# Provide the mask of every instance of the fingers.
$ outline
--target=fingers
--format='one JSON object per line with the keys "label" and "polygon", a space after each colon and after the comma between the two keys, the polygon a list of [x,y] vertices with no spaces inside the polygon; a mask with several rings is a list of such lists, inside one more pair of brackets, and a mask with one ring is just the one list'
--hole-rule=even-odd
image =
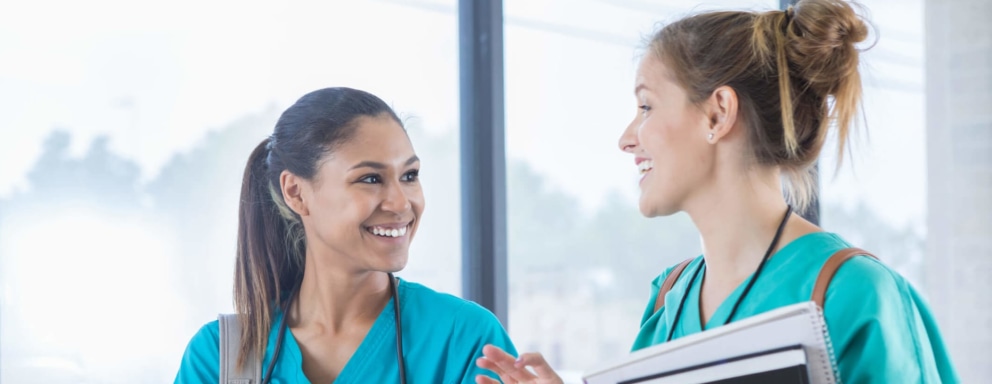
{"label": "fingers", "polygon": [[[490,360],[484,357],[483,357],[476,360],[476,365],[481,368],[491,371],[497,375],[503,383],[508,384],[512,384],[517,382],[510,376],[501,368],[497,364]],[[484,376],[479,375],[476,379],[476,383],[489,383],[496,382]],[[481,381],[480,377],[484,377],[491,381]]]}
{"label": "fingers", "polygon": [[540,353],[525,353],[520,355],[515,364],[517,366],[522,368],[526,366],[532,367],[537,376],[543,379],[558,378],[557,374],[553,370]]}
{"label": "fingers", "polygon": [[480,359],[486,361],[477,364],[496,373],[505,383],[528,382],[538,379],[537,377],[523,366],[515,366],[516,359],[511,355],[499,348],[492,345],[486,345],[483,349],[483,353],[484,357]]}
{"label": "fingers", "polygon": [[498,347],[490,344],[486,344],[483,349],[483,355],[487,358],[494,361],[515,361],[515,358]]}
{"label": "fingers", "polygon": [[475,380],[476,384],[501,384],[500,382],[493,379],[487,376],[483,375],[477,375]]}
{"label": "fingers", "polygon": [[[540,353],[524,353],[517,359],[499,348],[491,345],[486,345],[483,349],[483,356],[476,361],[477,366],[494,372],[503,382],[508,384],[534,382],[553,383],[562,383],[561,379],[551,367]],[[476,383],[485,384],[495,383],[495,381],[486,381],[477,376]],[[527,368],[532,367],[533,373]]]}

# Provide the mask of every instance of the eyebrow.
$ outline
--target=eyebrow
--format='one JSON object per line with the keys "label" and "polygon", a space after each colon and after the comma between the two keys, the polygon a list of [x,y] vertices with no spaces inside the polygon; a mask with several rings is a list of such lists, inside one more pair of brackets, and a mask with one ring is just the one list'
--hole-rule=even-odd
{"label": "eyebrow", "polygon": [[[349,169],[352,170],[359,168],[372,168],[378,170],[383,170],[387,168],[387,165],[379,162],[371,161],[362,161]],[[415,155],[414,155],[405,162],[404,166],[409,166],[421,160]]]}
{"label": "eyebrow", "polygon": [[639,93],[642,90],[649,90],[649,88],[644,83],[640,83],[635,87],[634,92],[635,95]]}

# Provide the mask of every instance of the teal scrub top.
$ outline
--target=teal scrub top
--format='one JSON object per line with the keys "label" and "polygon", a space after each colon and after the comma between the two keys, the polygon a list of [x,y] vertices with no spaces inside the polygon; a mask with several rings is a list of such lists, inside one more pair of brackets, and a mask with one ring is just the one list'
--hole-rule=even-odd
{"label": "teal scrub top", "polygon": [[[921,296],[904,278],[875,259],[861,256],[849,260],[841,266],[829,285],[824,302],[824,313],[841,381],[847,383],[955,383],[960,381],[952,365],[946,348],[931,311]],[[781,307],[810,300],[815,281],[821,268],[833,253],[851,246],[836,234],[821,232],[804,235],[788,244],[768,259],[762,273],[738,309],[734,321]],[[694,281],[690,281],[694,271],[702,265],[702,255],[691,262],[665,297],[665,306],[652,313],[660,286],[674,267],[668,269],[653,281],[650,302],[642,317],[641,328],[631,350],[637,350],[664,342],[670,328],[674,327],[673,339],[722,326],[751,277],[744,281],[718,308],[704,327],[701,323],[699,300],[702,272]],[[679,302],[687,294],[679,324],[672,324]]]}
{"label": "teal scrub top", "polygon": [[[477,367],[474,361],[481,356],[484,344],[493,344],[516,356],[516,351],[504,329],[492,313],[475,303],[435,291],[420,284],[400,280],[398,287],[403,328],[403,352],[407,373],[407,382],[411,384],[448,383],[474,383],[476,375],[481,374],[496,378],[491,372]],[[338,384],[355,383],[399,383],[399,376],[396,351],[394,306],[386,305],[362,342],[334,382]],[[189,343],[174,383],[183,384],[219,383],[219,330],[217,321],[212,321],[202,327]],[[279,358],[274,368],[272,383],[311,383],[303,373],[301,351],[291,331],[287,329]],[[263,376],[271,360],[282,317],[280,312],[273,323],[262,364]]]}

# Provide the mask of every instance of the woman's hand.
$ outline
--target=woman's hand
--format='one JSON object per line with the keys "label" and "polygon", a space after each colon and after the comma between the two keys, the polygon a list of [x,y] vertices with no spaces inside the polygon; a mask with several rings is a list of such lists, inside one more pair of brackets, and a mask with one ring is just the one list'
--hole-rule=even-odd
{"label": "woman's hand", "polygon": [[[479,367],[496,373],[504,384],[563,384],[562,380],[552,369],[540,353],[524,353],[517,359],[495,346],[487,344],[483,349],[483,357],[477,359],[476,363]],[[499,382],[483,375],[477,375],[476,384],[499,384]],[[534,373],[526,368],[531,367]]]}

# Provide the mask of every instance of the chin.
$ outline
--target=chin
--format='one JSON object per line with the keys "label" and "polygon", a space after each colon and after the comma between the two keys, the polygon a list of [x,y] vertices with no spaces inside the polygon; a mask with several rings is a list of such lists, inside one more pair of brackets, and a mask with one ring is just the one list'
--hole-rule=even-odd
{"label": "chin", "polygon": [[664,201],[657,201],[665,199],[659,199],[651,200],[647,199],[645,195],[642,195],[639,201],[639,209],[642,215],[648,218],[670,216],[680,211],[676,204],[672,204]]}
{"label": "chin", "polygon": [[404,254],[402,255],[390,256],[386,258],[383,262],[381,266],[384,272],[394,273],[402,271],[406,266],[408,262],[408,254]]}

